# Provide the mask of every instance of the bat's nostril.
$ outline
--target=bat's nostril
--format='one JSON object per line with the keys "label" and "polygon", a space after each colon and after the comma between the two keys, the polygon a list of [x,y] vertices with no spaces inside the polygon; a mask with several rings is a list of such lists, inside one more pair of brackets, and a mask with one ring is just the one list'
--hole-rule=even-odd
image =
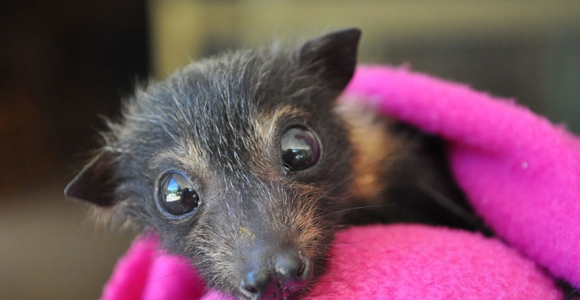
{"label": "bat's nostril", "polygon": [[242,280],[240,284],[240,291],[246,296],[252,299],[259,299],[270,292],[274,286],[274,284],[271,279],[268,273],[265,270],[249,271]]}
{"label": "bat's nostril", "polygon": [[307,257],[303,256],[296,250],[290,250],[278,255],[275,266],[276,274],[282,287],[287,288],[293,288],[300,287],[306,284],[310,278],[312,273],[312,269],[310,261]]}
{"label": "bat's nostril", "polygon": [[296,249],[288,249],[274,254],[272,264],[265,264],[271,267],[258,267],[246,273],[241,280],[239,289],[242,294],[250,299],[283,299],[297,292],[306,285],[312,276],[312,268],[310,260],[306,257],[301,255]]}

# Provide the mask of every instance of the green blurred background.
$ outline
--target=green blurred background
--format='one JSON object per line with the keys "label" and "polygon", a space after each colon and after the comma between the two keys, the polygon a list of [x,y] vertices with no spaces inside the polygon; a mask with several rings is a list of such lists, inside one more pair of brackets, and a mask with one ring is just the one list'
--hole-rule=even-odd
{"label": "green blurred background", "polygon": [[248,47],[280,37],[284,40],[299,40],[338,28],[355,26],[362,28],[361,61],[366,63],[407,64],[414,70],[465,83],[498,96],[511,97],[558,123],[565,123],[571,131],[580,132],[580,1],[496,0],[395,0],[391,1],[301,0],[240,0],[236,1],[134,0],[78,1],[67,0],[38,1],[1,1],[0,6],[0,299],[96,299],[117,258],[127,247],[132,235],[95,227],[87,217],[86,207],[63,198],[62,189],[86,159],[88,151],[96,147],[97,132],[104,127],[99,115],[114,116],[118,114],[120,100],[130,94],[135,84],[153,78],[160,79],[191,61],[227,49]]}

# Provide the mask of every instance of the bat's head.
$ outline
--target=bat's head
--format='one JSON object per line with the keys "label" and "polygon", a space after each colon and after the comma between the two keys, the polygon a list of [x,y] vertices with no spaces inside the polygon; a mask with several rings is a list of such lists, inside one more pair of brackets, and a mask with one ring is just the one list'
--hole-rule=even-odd
{"label": "bat's head", "polygon": [[355,70],[357,46],[360,35],[359,29],[346,29],[315,38],[295,49],[274,45],[252,50],[234,52],[193,63],[164,81],[140,90],[127,102],[120,121],[110,123],[110,129],[105,135],[105,144],[96,156],[66,188],[66,195],[113,209],[117,215],[131,219],[159,236],[163,246],[172,252],[189,258],[210,285],[243,299],[281,299],[301,294],[315,278],[323,272],[325,260],[339,214],[337,209],[349,194],[352,152],[344,124],[334,111],[335,101],[350,80]]}

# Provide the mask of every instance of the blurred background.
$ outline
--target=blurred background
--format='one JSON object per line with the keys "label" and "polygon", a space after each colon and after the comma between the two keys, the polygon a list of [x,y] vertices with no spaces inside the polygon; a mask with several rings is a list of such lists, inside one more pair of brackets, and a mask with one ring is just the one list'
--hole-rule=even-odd
{"label": "blurred background", "polygon": [[120,233],[97,227],[89,220],[86,207],[62,196],[62,189],[87,158],[88,151],[97,147],[97,132],[104,127],[100,115],[117,116],[120,100],[130,95],[135,84],[153,78],[161,79],[190,61],[227,49],[247,47],[281,36],[285,40],[299,40],[338,28],[356,26],[362,28],[361,61],[369,63],[408,64],[414,70],[465,83],[498,96],[511,97],[558,123],[565,123],[570,130],[580,134],[580,1],[574,0],[491,0],[395,0],[391,1],[303,0],[199,0],[108,0],[102,1],[39,0],[35,1],[1,1],[0,10],[0,299],[96,299],[116,260],[125,250],[132,237],[132,233]]}

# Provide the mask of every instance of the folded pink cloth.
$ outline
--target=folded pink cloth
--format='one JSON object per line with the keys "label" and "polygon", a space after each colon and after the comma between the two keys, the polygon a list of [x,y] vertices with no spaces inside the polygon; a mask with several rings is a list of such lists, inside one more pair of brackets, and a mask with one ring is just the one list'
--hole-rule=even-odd
{"label": "folded pink cloth", "polygon": [[[495,98],[462,85],[448,82],[406,70],[377,66],[359,68],[345,94],[360,96],[380,111],[442,137],[448,142],[451,167],[457,181],[478,213],[497,234],[500,239],[485,238],[477,234],[443,228],[418,225],[391,225],[354,227],[338,233],[331,253],[329,271],[316,284],[307,299],[562,299],[562,293],[555,284],[555,278],[563,279],[580,288],[580,250],[576,248],[580,240],[580,139],[509,100]],[[217,292],[206,289],[202,281],[185,259],[168,255],[157,249],[155,237],[147,236],[136,241],[126,255],[121,259],[104,291],[102,299],[229,299]]]}

